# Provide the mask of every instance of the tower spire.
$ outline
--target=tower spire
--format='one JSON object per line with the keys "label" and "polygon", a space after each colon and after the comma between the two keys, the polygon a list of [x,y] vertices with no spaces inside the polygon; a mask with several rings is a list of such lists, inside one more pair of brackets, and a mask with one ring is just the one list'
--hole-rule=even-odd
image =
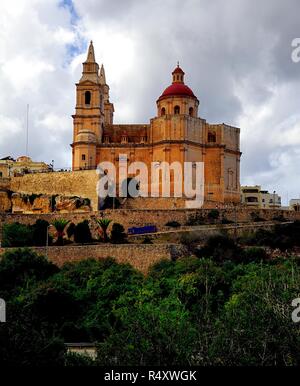
{"label": "tower spire", "polygon": [[106,85],[106,79],[105,72],[103,64],[102,64],[100,69],[99,78],[99,83],[102,85]]}
{"label": "tower spire", "polygon": [[92,40],[91,39],[89,47],[88,52],[87,58],[85,63],[95,63],[95,56],[93,44]]}
{"label": "tower spire", "polygon": [[94,50],[93,43],[91,40],[88,50],[87,58],[86,60],[83,64],[83,69],[82,76],[80,80],[80,82],[81,82],[88,80],[98,84],[99,81],[99,77],[98,70],[99,72],[99,67],[95,59],[95,55]]}

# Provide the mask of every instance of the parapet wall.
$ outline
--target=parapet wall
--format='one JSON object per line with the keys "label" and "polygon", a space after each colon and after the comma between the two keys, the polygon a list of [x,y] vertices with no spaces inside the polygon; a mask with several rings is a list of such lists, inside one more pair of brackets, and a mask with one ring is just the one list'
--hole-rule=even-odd
{"label": "parapet wall", "polygon": [[[165,225],[170,221],[176,221],[184,226],[190,218],[196,216],[201,216],[206,219],[212,209],[183,209],[149,210],[121,209],[115,210],[110,210],[81,213],[59,213],[37,214],[15,214],[7,213],[0,214],[0,240],[2,236],[1,229],[4,223],[20,222],[26,224],[33,224],[38,219],[43,219],[51,223],[56,219],[63,218],[76,224],[86,219],[90,221],[92,231],[96,226],[95,219],[104,217],[112,220],[112,222],[117,222],[123,225],[127,231],[127,228],[135,226],[156,225],[158,230],[165,230],[170,229]],[[232,221],[243,222],[252,222],[253,219],[251,214],[255,212],[259,217],[270,222],[276,217],[282,216],[288,220],[293,220],[300,219],[300,212],[290,211],[262,209],[256,210],[246,208],[236,209],[219,209],[220,218],[225,218]]]}

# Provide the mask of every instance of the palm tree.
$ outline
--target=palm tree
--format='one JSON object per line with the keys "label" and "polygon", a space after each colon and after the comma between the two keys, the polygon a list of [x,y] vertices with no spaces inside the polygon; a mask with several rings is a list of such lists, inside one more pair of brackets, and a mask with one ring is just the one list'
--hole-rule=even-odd
{"label": "palm tree", "polygon": [[102,229],[104,242],[108,242],[108,239],[107,230],[109,226],[112,221],[112,220],[104,218],[105,219],[96,219],[97,224],[99,225],[101,229]]}
{"label": "palm tree", "polygon": [[54,220],[52,224],[55,228],[57,232],[57,245],[63,245],[63,238],[65,234],[65,229],[67,225],[68,225],[70,221],[69,220],[61,219],[56,219],[58,220]]}

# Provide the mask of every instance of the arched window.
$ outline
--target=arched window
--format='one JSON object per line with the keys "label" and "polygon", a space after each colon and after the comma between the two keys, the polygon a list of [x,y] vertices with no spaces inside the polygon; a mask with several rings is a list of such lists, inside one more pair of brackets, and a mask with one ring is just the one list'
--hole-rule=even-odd
{"label": "arched window", "polygon": [[193,107],[190,107],[189,110],[189,115],[192,116],[193,116],[194,111]]}
{"label": "arched window", "polygon": [[174,108],[174,114],[180,114],[180,108],[177,104]]}
{"label": "arched window", "polygon": [[208,132],[208,142],[216,142],[216,133],[214,132]]}
{"label": "arched window", "polygon": [[85,94],[85,103],[86,105],[90,105],[91,101],[91,93],[90,91],[86,91]]}
{"label": "arched window", "polygon": [[166,111],[164,107],[161,109],[161,116],[164,116],[166,113]]}

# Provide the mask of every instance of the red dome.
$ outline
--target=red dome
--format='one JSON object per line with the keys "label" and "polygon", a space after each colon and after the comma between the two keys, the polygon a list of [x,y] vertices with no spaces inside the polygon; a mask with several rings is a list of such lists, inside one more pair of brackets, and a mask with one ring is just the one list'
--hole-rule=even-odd
{"label": "red dome", "polygon": [[192,90],[189,87],[182,83],[173,83],[173,84],[166,88],[162,95],[161,95],[159,99],[170,96],[184,96],[195,97]]}

